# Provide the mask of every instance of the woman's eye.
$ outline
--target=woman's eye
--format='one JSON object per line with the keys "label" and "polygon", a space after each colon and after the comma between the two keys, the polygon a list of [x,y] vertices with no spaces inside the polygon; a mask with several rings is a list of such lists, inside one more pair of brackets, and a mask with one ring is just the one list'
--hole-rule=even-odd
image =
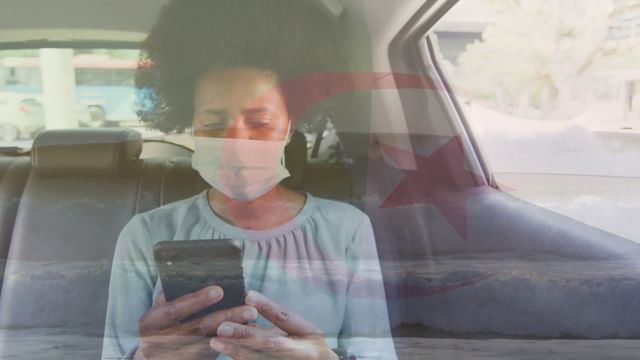
{"label": "woman's eye", "polygon": [[212,131],[225,129],[227,125],[226,119],[218,117],[201,117],[198,122],[198,128],[202,130],[208,130]]}
{"label": "woman's eye", "polygon": [[205,130],[220,130],[225,128],[226,123],[223,121],[217,121],[215,122],[211,122],[202,124],[200,127]]}
{"label": "woman's eye", "polygon": [[227,125],[227,116],[223,113],[225,112],[204,110],[197,114],[196,121],[198,129],[203,130],[220,130],[224,129]]}
{"label": "woman's eye", "polygon": [[248,122],[251,127],[256,128],[260,128],[269,127],[271,124],[271,119],[267,118],[259,118],[255,119],[250,119]]}

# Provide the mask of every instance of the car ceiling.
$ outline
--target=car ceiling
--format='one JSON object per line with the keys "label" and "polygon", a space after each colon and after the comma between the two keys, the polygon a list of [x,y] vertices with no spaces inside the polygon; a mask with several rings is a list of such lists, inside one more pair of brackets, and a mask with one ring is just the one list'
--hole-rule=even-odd
{"label": "car ceiling", "polygon": [[[137,35],[140,39],[149,30],[166,0],[57,0],[53,1],[33,0],[1,0],[0,5],[0,42],[13,42],[35,40],[89,40],[94,35],[99,40],[104,40],[110,35],[112,40],[132,40],[132,36]],[[371,40],[378,38],[388,40],[426,0],[404,0],[400,1],[378,0],[300,0],[319,3],[340,1],[352,16],[356,12],[365,15]],[[331,6],[319,4],[326,7]]]}
{"label": "car ceiling", "polygon": [[77,40],[92,40],[140,41],[152,25],[160,9],[166,1],[154,0],[64,0],[47,1],[37,0],[1,0],[0,5],[0,42],[11,42],[41,40],[68,41]]}

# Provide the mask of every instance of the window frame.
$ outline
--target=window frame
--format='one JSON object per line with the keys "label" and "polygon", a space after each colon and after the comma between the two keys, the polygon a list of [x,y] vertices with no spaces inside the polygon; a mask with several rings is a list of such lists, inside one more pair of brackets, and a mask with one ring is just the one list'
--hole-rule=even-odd
{"label": "window frame", "polygon": [[[460,0],[431,0],[424,3],[412,17],[394,37],[388,48],[388,59],[393,72],[401,73],[406,72],[417,73],[431,81],[437,89],[442,89],[446,91],[435,91],[438,102],[452,129],[453,133],[461,135],[463,154],[470,171],[484,179],[488,185],[497,189],[498,187],[485,156],[467,121],[457,100],[453,94],[452,89],[441,69],[437,64],[432,45],[427,37],[440,19],[445,16]],[[423,91],[425,98],[430,97],[426,89],[414,91]],[[403,54],[402,58],[392,54]],[[399,94],[402,103],[404,98]]]}
{"label": "window frame", "polygon": [[472,148],[475,156],[490,186],[498,188],[494,173],[491,167],[487,156],[474,132],[454,91],[452,86],[440,64],[438,63],[435,50],[431,39],[432,33],[430,32],[425,35],[424,46],[422,50],[424,55],[425,66],[433,68],[433,73],[445,89],[454,114],[461,127],[463,128]]}

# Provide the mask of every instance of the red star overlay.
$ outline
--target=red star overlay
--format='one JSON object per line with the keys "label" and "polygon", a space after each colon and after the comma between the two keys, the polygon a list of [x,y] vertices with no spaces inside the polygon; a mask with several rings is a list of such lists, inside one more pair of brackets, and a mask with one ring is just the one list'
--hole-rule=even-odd
{"label": "red star overlay", "polygon": [[[430,156],[426,157],[385,144],[380,143],[381,150],[397,164],[411,163],[416,160],[417,170],[405,170],[406,177],[398,186],[383,202],[382,208],[402,206],[424,203],[430,203],[436,206],[463,239],[467,240],[467,201],[469,197],[480,195],[492,194],[499,191],[489,186],[483,178],[465,169],[462,142],[459,134]],[[429,78],[417,74],[380,72],[369,73],[311,73],[287,81],[279,88],[290,101],[289,115],[293,121],[298,120],[307,110],[320,101],[341,93],[382,89],[426,89],[446,92]],[[500,190],[508,192],[508,187],[500,186]]]}
{"label": "red star overlay", "polygon": [[498,190],[488,186],[484,178],[466,169],[461,136],[456,135],[429,156],[424,156],[379,142],[380,150],[397,164],[416,164],[415,170],[402,170],[406,175],[395,188],[386,197],[382,203],[380,208],[387,208],[429,203],[434,205],[448,221],[455,230],[465,241],[468,237],[467,222],[467,202],[470,197],[495,194]]}
{"label": "red star overlay", "polygon": [[[492,194],[498,191],[490,187],[483,178],[467,170],[465,166],[461,136],[454,136],[450,141],[429,156],[423,156],[386,144],[379,143],[381,151],[397,165],[416,164],[415,170],[404,170],[405,176],[383,201],[380,208],[387,208],[429,203],[437,207],[463,239],[467,240],[467,201],[470,197],[485,194]],[[430,78],[415,74],[380,72],[381,73],[314,73],[291,79],[273,90],[280,90],[288,100],[289,117],[294,122],[300,119],[304,113],[317,103],[335,95],[353,92],[386,89],[425,89],[437,91],[447,91],[435,84]],[[420,285],[391,284],[386,290],[389,298],[404,298],[435,295],[471,286],[493,277],[493,273],[457,283],[433,286],[428,284]],[[385,294],[370,294],[368,289],[374,288],[381,279],[354,279],[356,290],[352,295],[360,297],[383,296]],[[283,263],[283,270],[295,279],[313,282],[318,280],[308,274],[297,274],[296,270],[288,269]],[[338,273],[337,278],[345,281],[349,278],[350,270],[336,260],[333,270]],[[389,174],[393,167],[381,166],[374,160],[368,165],[380,171],[378,174]],[[300,259],[312,261],[324,258],[321,250],[314,249],[309,259]],[[325,282],[318,281],[319,286]]]}

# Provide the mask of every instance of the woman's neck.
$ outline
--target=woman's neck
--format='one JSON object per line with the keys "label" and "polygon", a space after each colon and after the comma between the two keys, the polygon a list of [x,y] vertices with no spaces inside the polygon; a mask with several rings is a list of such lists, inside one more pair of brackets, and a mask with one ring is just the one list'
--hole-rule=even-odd
{"label": "woman's neck", "polygon": [[263,195],[251,201],[239,201],[228,197],[214,188],[211,188],[207,193],[210,206],[216,214],[222,219],[238,227],[253,230],[262,230],[272,228],[285,223],[294,218],[300,211],[304,205],[305,201],[305,196],[299,193],[277,185],[276,187]]}

